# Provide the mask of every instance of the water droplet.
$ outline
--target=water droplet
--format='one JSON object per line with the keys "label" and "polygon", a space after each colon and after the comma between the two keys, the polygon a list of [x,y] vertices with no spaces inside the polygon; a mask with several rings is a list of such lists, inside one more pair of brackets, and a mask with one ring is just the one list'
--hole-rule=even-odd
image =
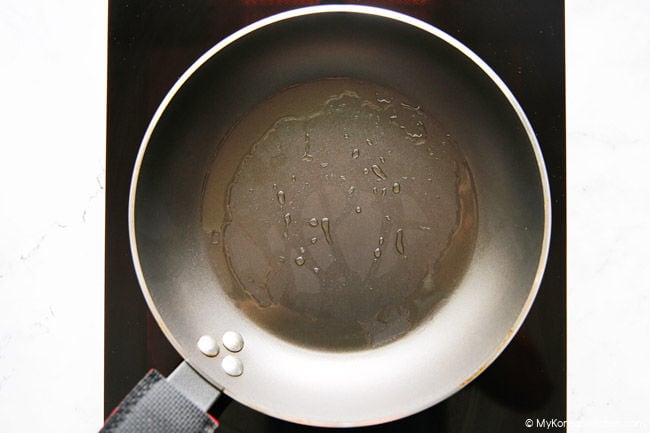
{"label": "water droplet", "polygon": [[379,236],[379,244],[380,246],[383,245],[384,241],[384,237],[383,236]]}
{"label": "water droplet", "polygon": [[214,246],[215,245],[219,244],[220,240],[220,232],[217,230],[212,230],[211,235],[211,242]]}
{"label": "water droplet", "polygon": [[431,227],[423,226],[419,226],[420,229],[424,231],[430,231],[431,229]]}
{"label": "water droplet", "polygon": [[354,186],[350,186],[348,190],[348,195],[352,195],[354,193],[355,189],[355,187]]}
{"label": "water droplet", "polygon": [[284,216],[285,228],[283,235],[285,239],[288,239],[288,232],[289,226],[291,222],[291,217],[290,213],[286,213]]}
{"label": "water droplet", "polygon": [[391,115],[388,117],[392,120],[398,119],[396,118],[399,117],[395,114]]}
{"label": "water droplet", "polygon": [[382,253],[380,248],[378,247],[374,250],[373,254],[375,258],[379,258],[381,256],[381,252]]}
{"label": "water droplet", "polygon": [[390,222],[391,221],[392,221],[390,216],[388,214],[387,216],[386,214],[385,219]]}
{"label": "water droplet", "polygon": [[346,179],[347,178],[343,175],[340,175],[339,178],[340,180],[345,181]]}
{"label": "water droplet", "polygon": [[385,164],[385,160],[383,156],[380,156],[379,159],[382,164]]}
{"label": "water droplet", "polygon": [[357,213],[361,213],[362,210],[360,206],[356,206],[355,208],[355,212]]}
{"label": "water droplet", "polygon": [[374,144],[374,143],[369,137],[368,139],[367,137],[366,142],[369,146],[373,146]]}
{"label": "water droplet", "polygon": [[373,194],[376,194],[378,190],[376,186],[375,186],[372,188]]}
{"label": "water droplet", "polygon": [[393,193],[397,194],[400,193],[401,189],[400,183],[398,182],[394,182],[392,188]]}
{"label": "water droplet", "polygon": [[277,185],[275,182],[272,187],[272,188],[274,191],[277,190]]}
{"label": "water droplet", "polygon": [[318,274],[320,271],[321,270],[317,267],[314,267],[313,269],[314,273]]}
{"label": "water droplet", "polygon": [[390,104],[392,101],[390,99],[383,97],[378,97],[377,100],[377,102],[386,104]]}
{"label": "water droplet", "polygon": [[318,238],[316,237],[312,237],[310,241],[311,241],[311,244],[316,244],[318,240]]}
{"label": "water droplet", "polygon": [[368,175],[369,173],[369,169],[366,167],[363,168],[363,173],[364,175]]}
{"label": "water droplet", "polygon": [[291,175],[291,179],[294,183],[296,180],[296,175],[294,174]]}
{"label": "water droplet", "polygon": [[277,199],[280,204],[283,205],[285,204],[286,199],[284,191],[280,190],[277,193]]}
{"label": "water droplet", "polygon": [[320,162],[320,167],[324,168],[328,167],[329,164],[326,162],[322,162],[321,164]]}
{"label": "water droplet", "polygon": [[279,256],[278,258],[280,263],[284,263],[286,261],[286,257],[282,256]]}
{"label": "water droplet", "polygon": [[300,248],[299,246],[299,250],[301,254],[304,254],[305,252],[305,248],[301,246]]}
{"label": "water droplet", "polygon": [[332,244],[332,241],[330,232],[330,228],[329,219],[325,217],[321,219],[321,227],[325,236],[325,238],[328,244]]}
{"label": "water droplet", "polygon": [[383,187],[381,191],[382,197],[386,196],[387,188]]}
{"label": "water droplet", "polygon": [[310,136],[308,132],[305,132],[304,141],[304,153],[302,159],[305,161],[310,162],[313,160],[313,156],[311,155],[310,146]]}
{"label": "water droplet", "polygon": [[408,110],[418,112],[418,114],[421,114],[421,106],[412,106],[408,104],[401,102],[400,105],[404,108]]}
{"label": "water droplet", "polygon": [[344,137],[345,139],[349,139],[350,135],[349,137],[349,133],[345,132],[347,133],[344,133]]}
{"label": "water droplet", "polygon": [[380,179],[382,180],[386,180],[387,178],[385,174],[381,168],[376,164],[373,164],[371,167],[372,172]]}
{"label": "water droplet", "polygon": [[312,227],[314,227],[318,226],[318,222],[317,218],[313,217],[308,220],[308,224]]}
{"label": "water droplet", "polygon": [[305,261],[304,257],[300,256],[299,256],[295,258],[295,263],[299,266],[300,266],[304,265]]}
{"label": "water droplet", "polygon": [[401,228],[397,230],[396,235],[396,243],[395,245],[397,250],[400,255],[404,255],[404,248],[403,235],[403,231]]}
{"label": "water droplet", "polygon": [[358,148],[354,148],[352,152],[352,158],[354,159],[358,159],[360,155],[360,152]]}

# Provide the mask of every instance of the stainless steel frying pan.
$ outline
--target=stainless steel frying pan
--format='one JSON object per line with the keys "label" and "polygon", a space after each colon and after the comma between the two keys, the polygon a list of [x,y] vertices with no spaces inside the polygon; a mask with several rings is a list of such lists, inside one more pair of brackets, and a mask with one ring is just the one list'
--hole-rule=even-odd
{"label": "stainless steel frying pan", "polygon": [[360,6],[320,6],[289,11],[250,25],[217,44],[190,67],[168,93],[147,129],[135,166],[130,197],[130,237],[137,274],[149,306],[167,337],[201,379],[237,400],[264,413],[295,422],[323,426],[358,426],[386,422],[423,410],[453,394],[479,375],[502,351],[522,323],[539,287],[546,261],[550,230],[550,195],[542,155],[530,125],[517,101],[493,71],[461,43],[428,24],[395,12]]}

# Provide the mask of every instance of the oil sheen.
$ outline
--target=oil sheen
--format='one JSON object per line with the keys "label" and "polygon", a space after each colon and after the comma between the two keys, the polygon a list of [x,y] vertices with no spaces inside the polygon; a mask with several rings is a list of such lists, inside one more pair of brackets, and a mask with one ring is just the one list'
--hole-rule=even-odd
{"label": "oil sheen", "polygon": [[224,290],[241,311],[260,326],[286,340],[315,349],[364,350],[391,343],[433,317],[460,282],[474,251],[477,222],[476,195],[469,166],[458,142],[429,112],[440,107],[426,107],[390,89],[367,82],[338,78],[302,84],[287,89],[259,104],[235,126],[221,144],[206,182],[204,197],[204,225],[207,234],[220,232],[217,244],[206,234],[207,245]]}

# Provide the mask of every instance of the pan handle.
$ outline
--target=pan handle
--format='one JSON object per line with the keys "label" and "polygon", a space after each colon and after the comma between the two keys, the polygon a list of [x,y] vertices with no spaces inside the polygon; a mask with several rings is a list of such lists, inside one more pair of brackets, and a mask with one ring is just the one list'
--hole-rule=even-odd
{"label": "pan handle", "polygon": [[166,379],[157,371],[153,369],[138,383],[111,414],[99,433],[175,433],[181,431],[189,433],[210,433],[215,431],[218,426],[218,421],[206,414],[221,392],[208,383],[193,369],[184,360]]}

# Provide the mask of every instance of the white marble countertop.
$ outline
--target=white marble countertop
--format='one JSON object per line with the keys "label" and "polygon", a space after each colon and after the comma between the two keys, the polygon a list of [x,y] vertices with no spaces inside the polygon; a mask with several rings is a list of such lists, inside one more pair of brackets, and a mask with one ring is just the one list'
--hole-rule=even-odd
{"label": "white marble countertop", "polygon": [[[7,433],[34,431],[34,425],[47,425],[48,432],[96,432],[102,424],[104,191],[107,1],[70,0],[66,2],[5,0],[0,18],[0,44],[2,56],[0,91],[0,344],[0,430]],[[647,368],[650,351],[650,182],[647,177],[650,154],[650,31],[646,21],[650,14],[650,3],[642,0],[567,0],[567,165],[568,227],[568,424],[570,432],[650,432],[650,375]],[[26,428],[25,419],[34,420]]]}

